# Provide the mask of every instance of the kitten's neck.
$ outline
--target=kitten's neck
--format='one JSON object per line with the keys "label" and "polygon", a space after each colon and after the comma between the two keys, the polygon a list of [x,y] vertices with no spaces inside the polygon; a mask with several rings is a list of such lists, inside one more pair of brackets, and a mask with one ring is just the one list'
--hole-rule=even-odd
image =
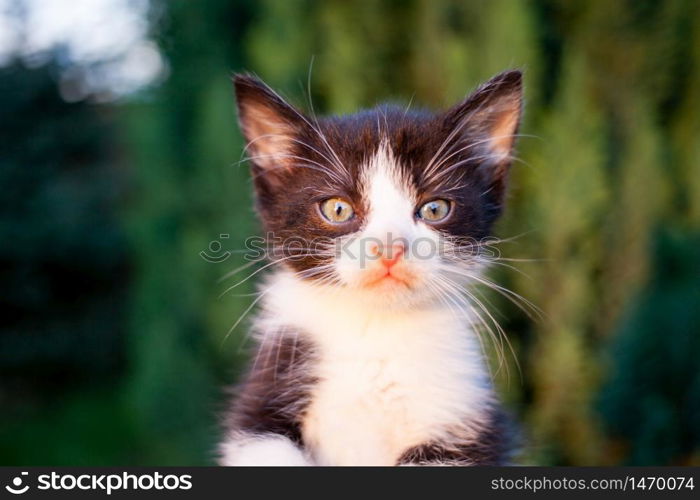
{"label": "kitten's neck", "polygon": [[339,346],[368,342],[379,352],[391,352],[403,348],[437,350],[450,350],[455,353],[466,352],[472,363],[483,366],[484,362],[478,337],[471,327],[473,323],[469,318],[456,313],[455,309],[439,301],[429,301],[408,307],[388,306],[369,301],[359,292],[317,285],[297,278],[291,273],[279,271],[269,279],[263,291],[262,307],[263,311],[258,323],[262,331],[273,331],[290,327],[309,335],[317,344],[335,348]]}

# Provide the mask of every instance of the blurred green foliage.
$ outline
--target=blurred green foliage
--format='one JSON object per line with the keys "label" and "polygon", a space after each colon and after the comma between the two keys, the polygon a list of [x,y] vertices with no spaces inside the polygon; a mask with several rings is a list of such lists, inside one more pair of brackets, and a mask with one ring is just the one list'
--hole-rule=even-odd
{"label": "blurred green foliage", "polygon": [[[250,69],[308,110],[310,98],[316,112],[344,113],[387,99],[440,108],[460,99],[481,81],[508,67],[526,70],[526,115],[512,176],[508,210],[497,231],[504,256],[516,260],[492,271],[496,280],[540,306],[543,317],[534,319],[498,296],[492,297],[519,361],[496,375],[504,397],[522,422],[529,442],[521,461],[536,464],[700,464],[700,327],[700,7],[693,0],[593,2],[495,0],[490,2],[445,0],[287,1],[179,0],[155,4],[165,13],[152,27],[170,67],[170,77],[158,87],[116,104],[63,103],[56,88],[54,66],[29,69],[18,63],[0,69],[0,207],[0,270],[3,286],[0,334],[0,461],[4,464],[198,464],[211,462],[225,385],[234,380],[246,356],[245,327],[229,329],[252,303],[253,279],[222,295],[235,279],[216,281],[240,264],[244,239],[257,231],[247,170],[240,161],[243,143],[237,133],[229,72]],[[216,265],[199,257],[216,240],[234,254]]]}

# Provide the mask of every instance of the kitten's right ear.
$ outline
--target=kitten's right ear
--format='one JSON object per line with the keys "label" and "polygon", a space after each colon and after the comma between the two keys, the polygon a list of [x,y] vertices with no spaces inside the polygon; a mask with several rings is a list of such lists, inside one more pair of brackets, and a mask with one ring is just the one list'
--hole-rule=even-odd
{"label": "kitten's right ear", "polygon": [[239,74],[234,76],[234,82],[240,128],[247,142],[246,151],[255,169],[263,174],[268,171],[289,168],[293,162],[292,156],[295,138],[303,127],[308,123],[303,114],[283,100],[277,93],[260,80],[250,75]]}

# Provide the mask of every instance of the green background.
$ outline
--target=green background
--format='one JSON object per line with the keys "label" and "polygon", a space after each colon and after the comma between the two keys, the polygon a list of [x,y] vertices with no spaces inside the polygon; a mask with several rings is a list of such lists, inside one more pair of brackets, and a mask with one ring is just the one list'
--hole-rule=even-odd
{"label": "green background", "polygon": [[509,67],[524,68],[527,103],[506,212],[497,229],[503,255],[518,261],[491,271],[494,279],[540,306],[544,317],[532,319],[497,295],[490,297],[520,362],[496,375],[503,397],[522,423],[527,440],[520,462],[547,465],[638,464],[700,464],[700,5],[693,0],[639,1],[498,0],[494,1],[378,0],[272,1],[179,0],[155,3],[150,29],[169,65],[169,75],[161,84],[115,102],[63,102],[57,89],[58,59],[29,67],[18,60],[0,69],[0,462],[4,465],[211,464],[227,387],[236,378],[246,357],[245,322],[228,335],[230,328],[251,304],[255,278],[219,297],[236,279],[217,280],[243,262],[239,252],[217,265],[199,257],[215,239],[233,251],[258,230],[246,164],[238,165],[243,143],[236,126],[230,74],[249,69],[307,110],[309,95],[317,112],[343,113],[387,99],[440,109],[460,99],[478,83]]}

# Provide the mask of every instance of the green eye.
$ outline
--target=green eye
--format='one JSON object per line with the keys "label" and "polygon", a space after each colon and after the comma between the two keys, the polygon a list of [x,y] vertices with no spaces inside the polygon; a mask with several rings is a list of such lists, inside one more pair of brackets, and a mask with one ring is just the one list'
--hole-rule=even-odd
{"label": "green eye", "polygon": [[437,199],[426,203],[420,207],[417,215],[422,219],[431,222],[436,222],[442,220],[447,217],[451,208],[451,204],[449,201],[442,199]]}
{"label": "green eye", "polygon": [[323,216],[329,221],[333,223],[341,223],[346,222],[352,218],[355,212],[349,202],[337,197],[328,199],[320,203],[320,209]]}

